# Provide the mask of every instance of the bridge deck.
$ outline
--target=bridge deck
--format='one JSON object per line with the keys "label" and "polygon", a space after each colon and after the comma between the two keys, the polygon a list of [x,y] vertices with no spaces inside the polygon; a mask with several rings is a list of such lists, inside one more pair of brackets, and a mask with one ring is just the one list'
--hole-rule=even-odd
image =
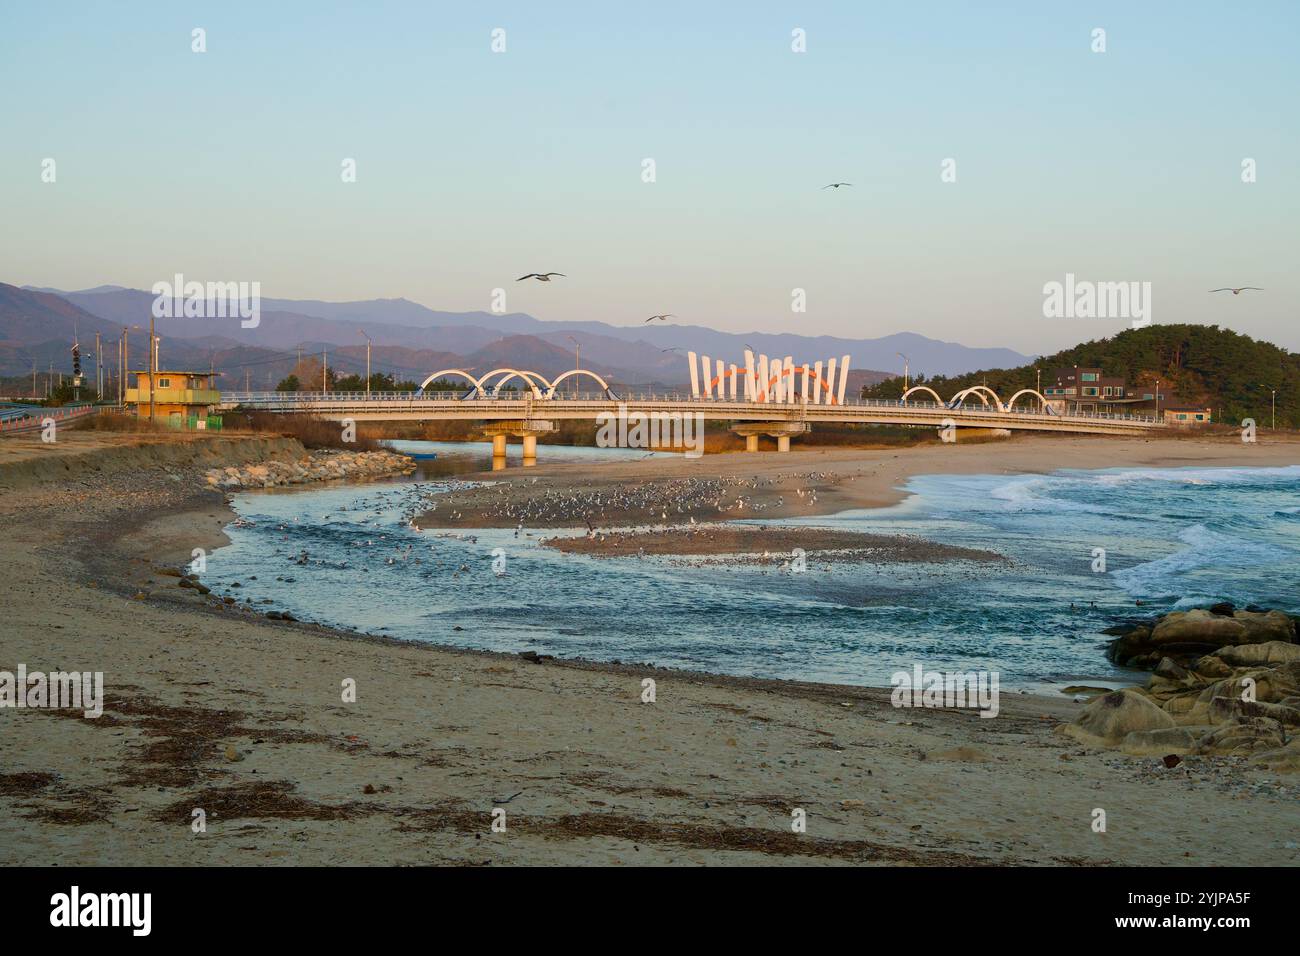
{"label": "bridge deck", "polygon": [[670,396],[630,397],[616,400],[601,396],[570,398],[431,398],[410,393],[374,393],[368,401],[362,393],[257,393],[223,393],[221,408],[228,409],[239,406],[286,414],[306,414],[331,420],[377,421],[457,420],[461,421],[566,420],[595,420],[598,416],[628,414],[687,415],[701,414],[705,419],[741,422],[768,422],[847,423],[974,427],[1103,434],[1136,434],[1169,427],[1153,417],[1061,414],[1019,408],[1001,409],[980,405],[945,406],[933,403],[848,400],[842,405],[737,401]]}

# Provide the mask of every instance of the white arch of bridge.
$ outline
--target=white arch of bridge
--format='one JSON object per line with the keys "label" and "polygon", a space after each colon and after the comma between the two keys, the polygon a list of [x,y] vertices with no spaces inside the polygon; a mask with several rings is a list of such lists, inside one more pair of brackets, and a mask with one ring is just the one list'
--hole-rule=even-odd
{"label": "white arch of bridge", "polygon": [[936,404],[943,405],[944,401],[935,391],[927,386],[921,385],[913,386],[903,393],[899,402],[906,402],[909,396],[914,392],[923,391],[929,393],[934,399]]}
{"label": "white arch of bridge", "polygon": [[554,397],[560,383],[573,376],[585,376],[597,382],[605,392],[607,397],[616,398],[609,385],[601,376],[589,370],[581,369],[573,369],[563,373],[551,382],[545,397],[549,399]]}
{"label": "white arch of bridge", "polygon": [[1005,404],[1005,409],[1010,411],[1017,400],[1023,395],[1032,395],[1038,398],[1040,403],[1040,411],[1047,412],[1050,410],[1047,398],[1035,389],[1025,388],[1015,393]]}
{"label": "white arch of bridge", "polygon": [[[490,387],[497,393],[510,381],[517,377],[522,379],[528,384],[535,398],[542,399],[543,395],[542,391],[535,379],[540,381],[544,387],[550,388],[550,383],[538,373],[510,368],[498,368],[484,374],[480,380],[480,393]],[[490,378],[498,374],[503,375],[494,385],[490,385]]]}
{"label": "white arch of bridge", "polygon": [[993,405],[998,411],[1006,411],[998,395],[992,389],[982,385],[976,385],[961,391],[955,395],[949,404],[953,405],[960,404],[967,395],[974,393],[983,403],[986,407],[990,404],[986,396],[991,396]]}
{"label": "white arch of bridge", "polygon": [[447,375],[457,375],[467,380],[476,391],[481,388],[481,384],[479,380],[466,371],[461,369],[449,368],[430,374],[420,385],[417,393],[422,394],[427,386],[441,377]]}

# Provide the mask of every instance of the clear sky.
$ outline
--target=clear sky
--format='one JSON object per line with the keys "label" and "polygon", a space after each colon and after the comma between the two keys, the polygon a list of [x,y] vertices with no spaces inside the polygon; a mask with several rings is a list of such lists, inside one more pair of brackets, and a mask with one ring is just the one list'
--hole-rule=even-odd
{"label": "clear sky", "polygon": [[[108,282],[145,288],[180,271],[189,279],[261,281],[263,296],[339,299],[403,296],[443,310],[489,309],[492,288],[507,288],[509,309],[542,317],[634,324],[659,311],[714,328],[875,336],[901,331],[1040,353],[1120,330],[1123,321],[1044,318],[1042,285],[1072,272],[1083,280],[1152,282],[1154,322],[1214,322],[1300,350],[1296,279],[1300,232],[1300,5],[1294,2],[682,3],[41,3],[0,3],[0,281],[74,289]],[[568,273],[550,285],[512,281],[528,271]],[[1264,293],[1207,295],[1222,285],[1262,285]],[[791,313],[791,289],[806,289],[807,313]],[[191,53],[193,28],[206,29],[207,53]],[[1242,184],[1241,161],[1256,160],[1258,182]],[[956,159],[957,182],[941,183],[941,161]],[[807,53],[791,52],[793,29],[806,30]],[[505,29],[506,53],[492,53],[492,29]],[[342,182],[341,162],[356,159],[356,183]],[[56,160],[56,182],[41,182],[43,159]],[[1106,29],[1106,53],[1092,52],[1095,27]],[[655,160],[657,182],[642,182],[643,159]]]}

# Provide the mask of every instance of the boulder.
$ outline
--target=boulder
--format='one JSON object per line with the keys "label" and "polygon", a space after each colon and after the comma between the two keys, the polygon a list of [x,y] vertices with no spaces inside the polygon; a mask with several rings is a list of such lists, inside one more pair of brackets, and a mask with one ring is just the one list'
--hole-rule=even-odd
{"label": "boulder", "polygon": [[1258,717],[1271,719],[1282,725],[1300,728],[1300,710],[1278,703],[1259,700],[1249,701],[1234,695],[1217,696],[1211,701],[1210,710],[1211,723],[1218,724],[1242,717]]}
{"label": "boulder", "polygon": [[1297,623],[1283,611],[1228,610],[1225,604],[1212,609],[1198,609],[1168,613],[1148,627],[1144,625],[1134,627],[1109,645],[1108,655],[1116,664],[1140,667],[1155,667],[1166,659],[1180,666],[1190,665],[1203,656],[1225,647],[1238,647],[1270,643],[1295,644]]}
{"label": "boulder", "polygon": [[1296,737],[1283,747],[1256,753],[1249,760],[1250,766],[1281,773],[1300,773],[1300,737]]}
{"label": "boulder", "polygon": [[1214,652],[1211,656],[1217,658],[1232,667],[1239,667],[1277,665],[1300,660],[1300,644],[1290,643],[1278,640],[1274,640],[1263,643],[1224,647]]}
{"label": "boulder", "polygon": [[1129,732],[1120,743],[1120,751],[1135,756],[1163,756],[1170,753],[1195,753],[1199,740],[1214,729],[1210,727],[1178,727]]}
{"label": "boulder", "polygon": [[1192,665],[1192,670],[1200,677],[1213,680],[1226,678],[1232,674],[1232,666],[1216,654],[1203,656]]}
{"label": "boulder", "polygon": [[1278,722],[1264,717],[1234,717],[1206,734],[1196,745],[1201,754],[1229,756],[1246,756],[1261,751],[1281,749],[1286,741],[1284,730]]}
{"label": "boulder", "polygon": [[1216,647],[1246,643],[1247,627],[1233,616],[1217,615],[1202,609],[1183,612],[1171,612],[1159,621],[1151,633],[1150,644],[1157,646],[1195,646],[1206,645]]}
{"label": "boulder", "polygon": [[1176,727],[1173,718],[1147,697],[1136,690],[1124,689],[1096,698],[1085,706],[1075,720],[1061,728],[1062,732],[1086,744],[1108,747],[1116,746],[1133,732],[1166,729]]}

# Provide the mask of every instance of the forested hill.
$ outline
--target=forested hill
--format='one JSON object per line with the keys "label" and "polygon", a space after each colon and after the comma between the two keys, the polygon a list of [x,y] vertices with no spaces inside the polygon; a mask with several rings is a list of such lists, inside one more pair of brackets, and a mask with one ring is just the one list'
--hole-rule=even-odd
{"label": "forested hill", "polygon": [[[1005,399],[1020,388],[1035,387],[1037,368],[1046,376],[1057,367],[1101,367],[1107,375],[1123,376],[1130,385],[1153,386],[1158,377],[1162,394],[1170,394],[1171,401],[1201,404],[1214,409],[1216,420],[1234,422],[1252,416],[1262,425],[1269,423],[1270,390],[1276,387],[1278,426],[1300,427],[1300,355],[1214,325],[1181,324],[1125,330],[1111,338],[1088,342],[1017,368],[984,370],[958,376],[913,376],[910,384],[928,384],[946,399],[963,388],[985,382]],[[897,398],[902,392],[902,378],[892,378],[863,390],[864,397]]]}

